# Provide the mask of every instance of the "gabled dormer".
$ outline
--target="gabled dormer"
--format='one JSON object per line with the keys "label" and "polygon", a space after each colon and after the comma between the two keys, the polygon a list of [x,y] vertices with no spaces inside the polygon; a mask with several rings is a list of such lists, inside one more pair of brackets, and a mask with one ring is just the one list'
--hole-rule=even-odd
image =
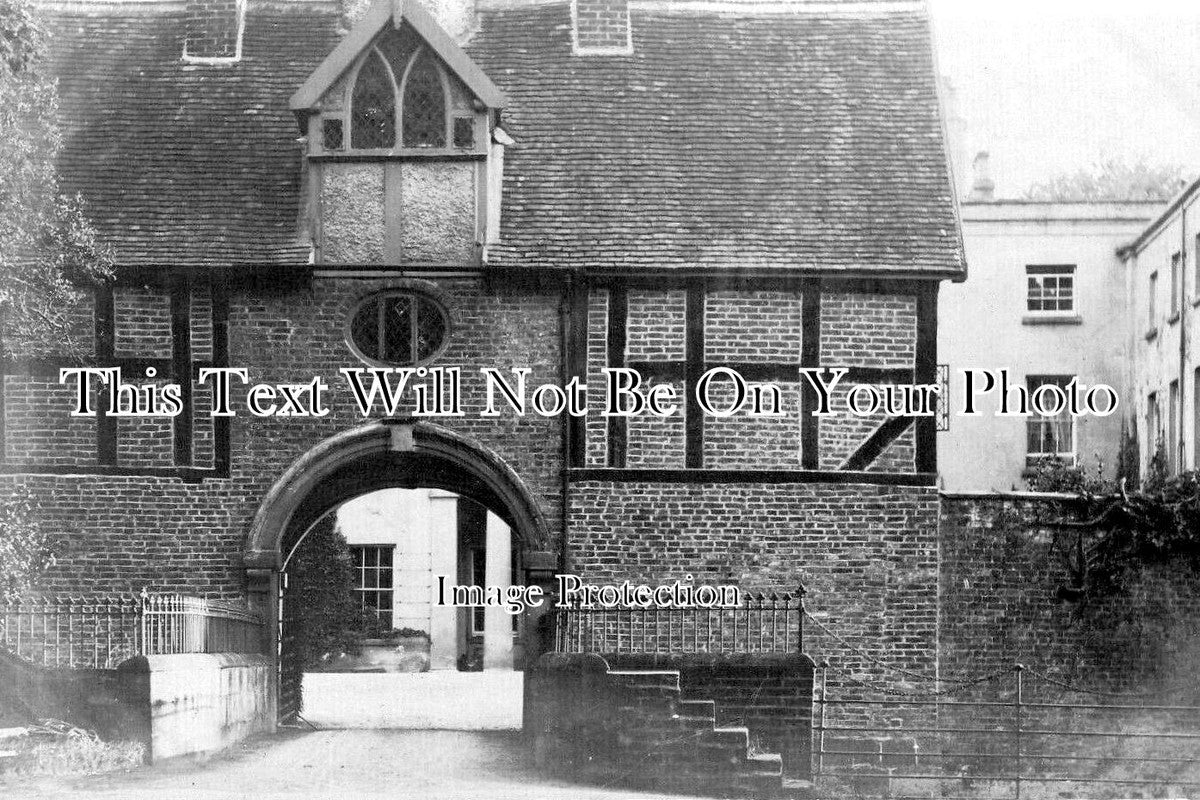
{"label": "gabled dormer", "polygon": [[292,97],[290,104],[306,134],[306,155],[309,190],[308,224],[319,264],[350,264],[468,266],[486,260],[486,244],[495,239],[498,229],[503,142],[508,138],[498,128],[505,97],[416,0],[378,0]]}

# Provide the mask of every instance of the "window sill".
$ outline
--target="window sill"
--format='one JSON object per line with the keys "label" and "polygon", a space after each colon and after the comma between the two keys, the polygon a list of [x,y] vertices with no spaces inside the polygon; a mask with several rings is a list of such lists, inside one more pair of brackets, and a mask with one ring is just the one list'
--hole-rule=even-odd
{"label": "window sill", "polygon": [[1158,328],[1153,328],[1147,332],[1144,337],[1146,341],[1150,341],[1156,338],[1158,334]]}
{"label": "window sill", "polygon": [[1168,319],[1168,324],[1175,324],[1180,320],[1181,316],[1181,312],[1176,311]]}
{"label": "window sill", "polygon": [[1082,324],[1082,319],[1080,315],[1060,314],[1049,314],[1045,315],[1026,315],[1022,317],[1022,325],[1078,325]]}
{"label": "window sill", "polygon": [[438,149],[436,150],[406,151],[399,152],[387,151],[326,151],[309,153],[307,157],[313,162],[394,162],[424,160],[481,160],[487,157],[486,152],[464,149],[460,150]]}
{"label": "window sill", "polygon": [[[1076,464],[1074,456],[1067,457],[1067,456],[1057,456],[1057,461],[1058,465],[1064,468],[1074,468]],[[1027,479],[1036,476],[1038,472],[1037,466],[1028,464],[1021,471],[1021,478]],[[1046,456],[1037,456],[1038,460],[1046,459],[1053,461],[1054,457]]]}

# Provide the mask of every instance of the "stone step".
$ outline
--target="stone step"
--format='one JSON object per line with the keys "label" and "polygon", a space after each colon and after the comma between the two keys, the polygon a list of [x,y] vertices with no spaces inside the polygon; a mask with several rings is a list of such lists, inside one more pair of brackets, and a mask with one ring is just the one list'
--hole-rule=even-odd
{"label": "stone step", "polygon": [[746,765],[754,771],[761,771],[771,774],[782,774],[782,758],[781,754],[763,753],[750,755],[746,756]]}
{"label": "stone step", "polygon": [[691,718],[702,718],[715,719],[716,714],[715,701],[711,700],[680,700],[678,703],[679,715]]}
{"label": "stone step", "polygon": [[684,728],[698,730],[710,730],[714,727],[715,722],[713,717],[676,715],[673,719]]}
{"label": "stone step", "polygon": [[786,798],[786,800],[815,800],[818,796],[818,790],[812,781],[801,779],[784,777],[779,795],[780,798]]}
{"label": "stone step", "polygon": [[742,726],[733,726],[729,727],[713,727],[713,734],[712,743],[722,747],[734,746],[746,749],[749,747],[749,728]]}
{"label": "stone step", "polygon": [[638,670],[610,670],[608,674],[610,681],[617,685],[627,688],[640,689],[671,689],[678,692],[679,688],[679,671]]}

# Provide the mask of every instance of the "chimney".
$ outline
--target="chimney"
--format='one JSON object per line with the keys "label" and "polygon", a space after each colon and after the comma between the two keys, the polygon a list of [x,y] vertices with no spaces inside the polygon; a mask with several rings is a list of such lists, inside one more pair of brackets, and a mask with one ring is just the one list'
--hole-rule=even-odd
{"label": "chimney", "polygon": [[572,0],[571,6],[573,50],[576,55],[631,55],[633,50],[628,0]]}
{"label": "chimney", "polygon": [[990,202],[994,200],[994,193],[995,185],[990,176],[989,155],[988,151],[979,151],[975,157],[973,163],[973,180],[968,201],[973,202]]}
{"label": "chimney", "polygon": [[240,60],[245,17],[245,0],[186,0],[186,35],[183,54],[183,61],[194,63],[230,63]]}

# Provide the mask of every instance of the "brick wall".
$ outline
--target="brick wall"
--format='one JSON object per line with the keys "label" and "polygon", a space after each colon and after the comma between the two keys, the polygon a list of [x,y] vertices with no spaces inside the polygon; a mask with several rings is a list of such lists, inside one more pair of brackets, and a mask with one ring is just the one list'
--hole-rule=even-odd
{"label": "brick wall", "polygon": [[[1079,520],[1083,510],[1078,501],[1057,496],[945,496],[941,520],[942,635],[940,649],[943,677],[952,678],[978,675],[1009,666],[1018,661],[1059,678],[1084,685],[1143,691],[1157,686],[1193,682],[1195,659],[1200,653],[1200,590],[1194,569],[1184,563],[1131,567],[1125,594],[1095,597],[1082,602],[1059,599],[1058,588],[1071,583],[1055,544],[1050,520]],[[1062,540],[1070,547],[1073,536]]]}
{"label": "brick wall", "polygon": [[186,55],[196,58],[231,58],[237,55],[240,22],[244,9],[245,0],[188,0],[186,7]]}
{"label": "brick wall", "polygon": [[[364,295],[388,287],[406,288],[411,284],[384,281],[316,279],[311,287],[252,294],[237,290],[230,299],[230,364],[248,368],[252,382],[304,382],[320,374],[331,387],[328,402],[334,413],[324,418],[252,418],[243,406],[232,422],[232,476],[189,482],[167,477],[74,475],[6,475],[4,485],[25,485],[36,492],[60,557],[46,579],[46,590],[73,593],[154,589],[232,596],[243,593],[245,581],[241,553],[251,520],[268,489],[295,459],[332,434],[363,424],[338,368],[361,366],[344,341],[346,315]],[[445,299],[451,322],[450,342],[439,363],[463,367],[466,417],[436,421],[470,435],[497,451],[533,491],[555,536],[560,528],[561,419],[506,414],[495,420],[477,417],[484,400],[478,367],[531,366],[534,381],[561,382],[559,299],[551,293],[488,292],[479,279],[459,279],[428,287]],[[40,410],[33,402],[66,393],[44,381],[21,392],[28,378],[7,377],[7,447],[10,458],[41,456],[52,463],[95,464],[96,420],[69,418],[63,404]],[[170,420],[120,420],[118,441],[119,463],[170,466],[172,441]],[[208,388],[196,386],[196,466],[211,466],[212,423],[206,416]],[[147,316],[155,325],[118,323],[118,331],[145,331],[139,341],[152,342],[170,323],[156,311]],[[207,324],[193,328],[193,342],[212,335]],[[240,404],[246,390],[235,386],[234,396]],[[206,291],[192,305],[206,302]]]}
{"label": "brick wall", "polygon": [[[708,292],[705,305],[705,357],[709,361],[799,363],[802,337],[801,318],[802,295],[798,292],[772,291],[727,291]],[[837,324],[844,324],[850,320],[836,320]]]}
{"label": "brick wall", "polygon": [[[113,294],[114,320],[114,352],[118,356],[170,358],[172,345],[170,303],[169,293],[165,289],[153,287],[133,287],[121,286],[115,288]],[[136,379],[143,376],[125,376]]]}
{"label": "brick wall", "polygon": [[916,342],[916,300],[909,296],[850,293],[825,293],[822,298],[821,363],[830,366],[911,366]]}
{"label": "brick wall", "polygon": [[575,30],[577,46],[580,51],[593,50],[613,50],[626,48],[628,44],[630,19],[627,0],[574,0],[573,5]]}
{"label": "brick wall", "polygon": [[[734,583],[745,589],[794,589],[801,581],[808,590],[807,608],[839,635],[883,661],[924,674],[934,675],[937,615],[937,494],[932,488],[815,484],[722,484],[614,483],[592,481],[572,483],[568,509],[572,525],[570,569],[592,582],[630,581],[654,584],[671,582],[691,573],[697,583]],[[817,661],[827,656],[866,675],[885,676],[880,668],[816,629],[807,630],[805,651]]]}

